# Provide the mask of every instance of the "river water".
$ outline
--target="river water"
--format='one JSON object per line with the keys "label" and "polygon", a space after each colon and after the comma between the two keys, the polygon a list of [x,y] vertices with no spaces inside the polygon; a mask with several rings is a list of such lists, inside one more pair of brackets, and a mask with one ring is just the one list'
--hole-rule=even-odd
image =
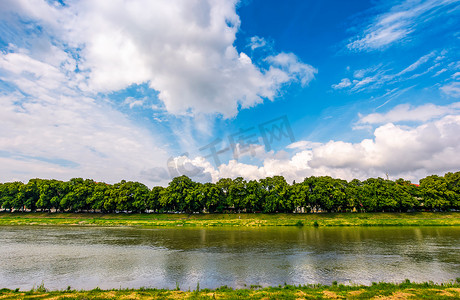
{"label": "river water", "polygon": [[427,281],[446,282],[460,277],[460,227],[351,227],[311,228],[283,227],[253,228],[167,228],[155,229],[19,226],[0,226],[0,287],[29,289],[42,283],[49,289],[64,289],[70,286],[75,289],[110,288],[135,288],[144,287],[167,288],[196,289],[197,283],[203,288],[214,288],[224,285],[236,288],[253,285],[274,286],[281,284],[303,284],[314,283],[329,284],[333,282],[369,284],[380,281],[400,282],[407,278],[412,281],[423,282]]}

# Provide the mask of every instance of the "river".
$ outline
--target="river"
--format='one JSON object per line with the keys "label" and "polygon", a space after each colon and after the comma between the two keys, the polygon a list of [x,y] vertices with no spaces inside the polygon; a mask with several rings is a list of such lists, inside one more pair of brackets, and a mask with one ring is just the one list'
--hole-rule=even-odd
{"label": "river", "polygon": [[253,285],[272,286],[287,284],[306,284],[313,283],[330,284],[334,282],[368,284],[381,281],[400,282],[406,279],[419,282],[431,281],[441,283],[460,277],[460,227],[356,227],[306,228],[288,227],[246,228],[166,228],[153,229],[84,227],[23,226],[0,226],[0,287],[27,289],[43,284],[50,289],[64,289],[70,286],[75,289],[112,288],[135,288],[144,287],[167,288],[196,289],[198,282],[201,288],[214,288],[224,285],[237,288]]}

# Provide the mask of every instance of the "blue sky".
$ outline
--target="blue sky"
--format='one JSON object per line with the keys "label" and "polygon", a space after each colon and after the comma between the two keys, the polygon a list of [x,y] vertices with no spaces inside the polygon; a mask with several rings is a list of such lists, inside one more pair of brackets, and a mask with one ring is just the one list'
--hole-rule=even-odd
{"label": "blue sky", "polygon": [[449,0],[405,1],[269,1],[265,0],[219,1],[156,1],[136,0],[97,1],[7,0],[0,3],[0,113],[0,181],[23,180],[38,177],[68,180],[73,177],[93,178],[98,181],[116,182],[122,179],[140,181],[150,186],[166,184],[174,176],[184,174],[202,182],[241,176],[251,180],[281,174],[291,181],[311,176],[329,175],[346,179],[390,176],[393,180],[402,177],[415,181],[427,175],[460,170],[460,51],[460,1]]}

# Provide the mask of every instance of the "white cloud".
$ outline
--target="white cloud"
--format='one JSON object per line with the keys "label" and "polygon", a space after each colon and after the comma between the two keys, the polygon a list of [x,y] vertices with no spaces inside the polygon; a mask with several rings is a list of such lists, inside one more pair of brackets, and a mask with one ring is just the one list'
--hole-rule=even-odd
{"label": "white cloud", "polygon": [[[273,100],[287,83],[298,82],[305,87],[318,71],[291,53],[279,53],[265,58],[261,66],[233,46],[240,21],[235,9],[236,1],[121,1],[68,1],[65,7],[38,0],[5,1],[0,4],[0,14],[11,12],[39,24],[43,29],[30,42],[30,49],[23,49],[24,45],[10,45],[8,52],[0,53],[0,78],[16,87],[18,92],[5,92],[1,95],[0,126],[1,172],[2,180],[55,177],[62,179],[79,176],[112,182],[125,178],[151,183],[166,182],[169,175],[164,167],[168,156],[167,150],[157,147],[165,144],[150,132],[131,123],[126,117],[97,99],[96,94],[122,89],[133,84],[147,83],[156,91],[170,113],[198,116],[197,120],[207,120],[203,115],[219,113],[227,117],[235,116],[239,107],[250,107],[267,99]],[[203,158],[178,157],[169,160],[170,171],[183,169],[201,181],[240,176],[252,179],[281,174],[290,180],[300,180],[309,175],[330,175],[344,178],[380,176],[389,170],[392,174],[424,174],[458,167],[458,116],[445,116],[455,109],[433,106],[422,108],[402,107],[399,112],[369,115],[363,124],[379,124],[402,121],[402,114],[409,114],[414,120],[427,121],[441,117],[438,121],[415,127],[404,127],[387,123],[375,130],[375,138],[355,143],[334,141],[324,144],[301,141],[286,147],[295,153],[290,157],[283,153],[258,153],[256,157],[262,160],[261,166],[247,164],[233,160],[216,168]],[[397,74],[388,74],[378,68],[373,71],[355,72],[355,80],[345,79],[335,86],[359,90],[369,86],[392,82]],[[392,43],[394,34],[405,34],[403,27],[399,28],[389,14],[384,19],[393,25],[372,35],[364,42],[355,44],[363,49],[379,48]],[[192,143],[188,125],[177,129],[182,133],[183,143]],[[442,87],[445,94],[458,95],[458,87],[454,84]],[[124,102],[132,108],[142,104],[140,99],[129,98]],[[424,61],[420,60],[401,72],[416,70]],[[209,126],[204,125],[201,131],[205,132]]]}
{"label": "white cloud", "polygon": [[[367,91],[398,84],[398,90],[401,82],[408,82],[413,81],[416,85],[420,82],[412,80],[426,74],[432,74],[433,77],[437,76],[446,71],[455,72],[457,67],[448,61],[455,58],[454,57],[450,58],[443,57],[441,60],[437,54],[439,51],[433,51],[420,57],[413,63],[397,72],[380,64],[364,69],[359,69],[353,72],[354,79],[350,80],[347,78],[342,79],[340,83],[332,85],[332,89],[346,89],[350,91],[357,92]],[[445,54],[448,52],[443,50],[439,52]]]}
{"label": "white cloud", "polygon": [[[267,73],[272,82],[276,86],[286,83],[290,81],[298,81],[304,86],[308,84],[313,79],[315,74],[317,73],[317,69],[307,64],[302,63],[295,54],[291,53],[281,53],[274,56],[270,56],[265,59],[271,64],[270,68]],[[285,76],[288,76],[286,81]]]}
{"label": "white cloud", "polygon": [[409,104],[402,104],[395,107],[386,113],[374,113],[360,117],[358,124],[374,124],[395,123],[405,121],[425,122],[434,119],[450,114],[456,114],[460,113],[460,102],[457,102],[450,105],[444,106],[437,105],[430,103],[415,107],[414,107]]}
{"label": "white cloud", "polygon": [[[294,54],[282,53],[266,58],[268,68],[260,68],[243,52],[238,52],[233,44],[240,25],[240,19],[236,12],[236,0],[228,1],[214,1],[208,0],[184,1],[180,0],[160,1],[135,0],[131,1],[116,0],[108,2],[104,1],[68,1],[64,7],[57,7],[43,0],[22,0],[12,5],[12,9],[22,17],[31,19],[43,26],[45,32],[62,45],[66,44],[79,55],[78,65],[87,80],[79,85],[80,89],[92,92],[108,92],[125,88],[132,84],[148,83],[151,88],[159,92],[158,96],[168,112],[179,115],[210,114],[220,113],[225,117],[232,117],[237,114],[239,105],[243,108],[250,107],[262,102],[266,99],[273,100],[285,84],[298,81],[304,86],[313,78],[316,70],[309,65],[302,63]],[[263,39],[259,38],[255,42],[261,45]]]}
{"label": "white cloud", "polygon": [[451,83],[450,83],[441,87],[442,92],[443,92],[449,96],[456,98],[460,98],[460,82],[453,82]]}
{"label": "white cloud", "polygon": [[457,132],[460,132],[460,117],[451,115],[434,122],[424,124],[417,127],[404,127],[389,123],[378,127],[375,131],[373,140],[368,139],[356,144],[332,141],[313,150],[313,157],[309,164],[312,168],[324,167],[348,169],[349,170],[358,169],[362,171],[369,170],[376,170],[383,174],[386,170],[393,175],[415,171],[422,169],[429,174],[460,168],[460,158],[456,153],[460,153],[460,137]]}
{"label": "white cloud", "polygon": [[314,143],[309,141],[305,141],[303,140],[301,141],[295,142],[285,147],[288,149],[299,149],[301,150],[310,149],[316,146],[320,145],[320,143]]}
{"label": "white cloud", "polygon": [[363,78],[365,75],[372,71],[373,72],[377,69],[375,66],[374,68],[366,69],[362,69],[354,71],[353,76],[355,77],[353,78],[359,79]]}
{"label": "white cloud", "polygon": [[351,81],[347,78],[345,78],[341,80],[340,83],[336,84],[333,84],[332,87],[334,89],[341,89],[347,87],[349,87],[351,85]]}
{"label": "white cloud", "polygon": [[186,155],[181,155],[183,156],[173,157],[168,160],[167,165],[169,173],[170,179],[181,175],[185,175],[191,178],[196,181],[202,182],[217,181],[218,179],[218,172],[214,168],[209,161],[202,157],[195,157],[193,160]]}
{"label": "white cloud", "polygon": [[434,20],[437,17],[449,13],[448,9],[451,4],[455,5],[456,0],[437,0],[419,1],[407,0],[402,3],[392,7],[388,12],[379,15],[373,19],[371,23],[365,28],[361,34],[351,39],[347,46],[349,50],[362,51],[367,51],[383,49],[395,43],[403,41],[408,38],[410,34],[417,30],[417,27],[425,22]]}
{"label": "white cloud", "polygon": [[[144,104],[144,100],[138,99],[132,97],[128,97],[122,102],[127,105],[132,109],[134,107],[139,106],[143,106]],[[153,106],[152,107],[153,109]]]}
{"label": "white cloud", "polygon": [[[61,87],[67,80],[63,74],[63,70],[51,65],[34,59],[24,53],[9,53],[5,54],[0,54],[0,69],[2,70],[3,80],[12,82],[18,86],[24,92],[32,95],[35,94],[41,94],[48,90],[54,90]],[[65,90],[66,94],[70,92],[70,90]]]}
{"label": "white cloud", "polygon": [[445,68],[442,69],[436,72],[433,76],[434,77],[438,76],[443,73],[447,71],[449,71]]}
{"label": "white cloud", "polygon": [[250,38],[250,46],[251,50],[256,50],[254,49],[261,48],[267,46],[267,41],[263,38],[256,36],[254,36]]}
{"label": "white cloud", "polygon": [[426,55],[425,55],[420,58],[415,62],[397,74],[396,76],[400,76],[406,73],[411,72],[415,70],[421,65],[427,62],[433,57],[435,56],[435,52],[434,51],[430,53]]}
{"label": "white cloud", "polygon": [[[211,177],[213,181],[227,177],[234,178],[241,176],[249,180],[264,178],[268,176],[283,175],[289,182],[296,181],[301,181],[306,177],[328,175],[334,177],[350,180],[354,178],[365,179],[372,177],[383,177],[387,172],[393,180],[401,177],[415,181],[430,174],[442,174],[449,171],[458,171],[460,167],[460,134],[460,115],[445,115],[418,126],[403,126],[390,123],[385,123],[374,130],[372,139],[364,139],[356,143],[340,141],[330,141],[326,143],[316,143],[309,141],[299,141],[287,146],[295,152],[290,156],[282,155],[272,152],[259,156],[264,158],[260,165],[256,165],[233,160],[221,165],[216,168],[202,160],[193,165],[203,168]],[[421,120],[432,119],[422,112],[429,107],[423,105],[421,109],[407,108],[408,112]],[[449,107],[459,109],[460,105],[457,103]],[[386,121],[395,117],[388,114]]]}
{"label": "white cloud", "polygon": [[[73,72],[67,72],[69,64],[74,63],[70,55],[58,52],[53,61],[49,63],[35,59],[23,49],[18,49],[17,53],[0,53],[0,72],[2,79],[14,84],[17,90],[10,92],[4,91],[0,97],[0,128],[0,159],[2,167],[0,173],[2,181],[15,180],[27,180],[34,177],[63,179],[67,180],[73,177],[95,178],[95,180],[113,182],[128,178],[151,184],[151,178],[146,178],[141,172],[146,168],[166,166],[167,151],[157,147],[161,140],[154,137],[146,130],[134,125],[122,114],[112,109],[102,101],[98,101],[77,90],[78,80]],[[169,178],[163,178],[165,183]]]}
{"label": "white cloud", "polygon": [[[234,43],[240,23],[236,10],[237,0],[227,1],[202,0],[190,1],[175,0],[169,1],[125,0],[103,1],[69,1],[63,6],[56,2],[41,0],[5,0],[0,3],[0,18],[4,18],[22,35],[0,53],[0,78],[7,86],[0,96],[0,156],[2,181],[35,177],[66,179],[78,176],[113,182],[128,178],[151,184],[164,184],[170,177],[167,168],[169,146],[193,144],[193,131],[207,134],[216,114],[231,117],[237,115],[239,107],[246,108],[266,100],[274,100],[282,91],[283,86],[295,83],[305,86],[315,77],[316,69],[302,61],[292,53],[274,53],[258,62],[253,62],[249,56],[236,50]],[[121,103],[132,108],[141,106],[163,111],[161,115],[154,113],[153,118],[159,122],[175,118],[175,124],[167,124],[179,141],[164,142],[153,128],[144,129],[130,121],[128,117],[112,108],[105,95],[132,85],[145,83],[157,92],[162,104],[153,104],[145,98],[128,97]],[[185,163],[199,166],[201,180],[209,180],[215,176],[208,161],[197,158]],[[261,47],[266,41],[259,37],[256,41]],[[163,112],[181,115],[176,118]]]}

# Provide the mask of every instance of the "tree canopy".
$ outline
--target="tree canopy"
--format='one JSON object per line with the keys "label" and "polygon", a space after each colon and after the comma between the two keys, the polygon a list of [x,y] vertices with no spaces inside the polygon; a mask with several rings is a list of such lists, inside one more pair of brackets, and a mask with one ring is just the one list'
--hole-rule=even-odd
{"label": "tree canopy", "polygon": [[14,211],[50,211],[73,212],[95,211],[107,213],[118,212],[182,212],[186,213],[207,212],[213,213],[230,212],[260,212],[271,213],[282,212],[289,213],[298,211],[307,212],[317,212],[321,211],[334,212],[356,211],[361,212],[402,212],[418,210],[447,210],[460,208],[460,172],[448,173],[443,176],[431,175],[420,180],[419,186],[401,178],[395,181],[381,178],[372,178],[362,181],[354,179],[349,182],[327,176],[305,178],[303,182],[289,184],[282,175],[247,181],[242,176],[234,179],[224,178],[215,183],[204,183],[195,182],[185,175],[174,178],[167,187],[156,186],[150,189],[142,183],[124,180],[114,184],[101,183],[90,179],[76,178],[66,181],[43,179],[31,179],[28,183],[16,182],[0,183],[0,206],[3,210]]}

